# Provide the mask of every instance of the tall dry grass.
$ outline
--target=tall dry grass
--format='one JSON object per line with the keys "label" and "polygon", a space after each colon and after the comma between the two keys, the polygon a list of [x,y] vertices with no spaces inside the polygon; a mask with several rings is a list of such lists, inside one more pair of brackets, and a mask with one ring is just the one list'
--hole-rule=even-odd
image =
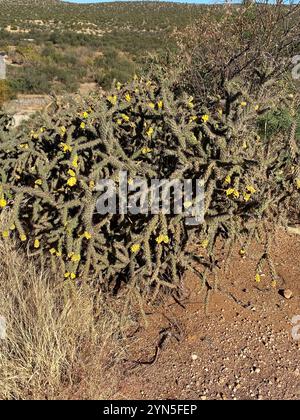
{"label": "tall dry grass", "polygon": [[60,282],[48,269],[38,269],[36,264],[31,260],[12,241],[0,240],[0,316],[6,317],[7,329],[7,336],[5,340],[0,340],[0,399],[100,399],[113,397],[118,378],[116,363],[120,354],[120,345],[114,335],[118,328],[118,318],[100,299],[95,306],[95,294],[87,287],[76,289]]}

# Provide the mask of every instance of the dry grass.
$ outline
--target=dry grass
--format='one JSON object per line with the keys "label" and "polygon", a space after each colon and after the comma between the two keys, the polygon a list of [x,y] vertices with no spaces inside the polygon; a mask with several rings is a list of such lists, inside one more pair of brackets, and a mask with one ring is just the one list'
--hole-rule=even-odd
{"label": "dry grass", "polygon": [[12,241],[0,241],[0,316],[5,316],[7,323],[7,338],[0,341],[0,399],[102,399],[112,397],[117,383],[116,366],[121,347],[113,333],[118,330],[118,317],[99,301],[96,307],[100,309],[95,316],[95,304],[92,292],[88,287],[78,290],[60,283],[49,271],[37,268]]}

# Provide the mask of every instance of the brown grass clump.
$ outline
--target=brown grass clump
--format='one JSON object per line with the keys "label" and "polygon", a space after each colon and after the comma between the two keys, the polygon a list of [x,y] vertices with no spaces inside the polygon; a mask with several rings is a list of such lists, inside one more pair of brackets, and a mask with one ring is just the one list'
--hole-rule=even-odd
{"label": "brown grass clump", "polygon": [[0,316],[5,317],[7,326],[7,335],[5,340],[0,340],[0,399],[100,399],[109,398],[113,395],[116,384],[115,363],[120,355],[118,344],[113,333],[118,331],[118,319],[113,312],[108,310],[101,299],[95,304],[95,297],[90,289],[83,287],[79,290],[75,290],[59,282],[49,270],[37,268],[14,243],[0,240]]}

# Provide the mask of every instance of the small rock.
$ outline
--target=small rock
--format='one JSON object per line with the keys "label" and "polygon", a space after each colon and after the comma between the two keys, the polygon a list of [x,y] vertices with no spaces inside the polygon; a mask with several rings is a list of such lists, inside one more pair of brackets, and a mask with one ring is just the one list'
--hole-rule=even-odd
{"label": "small rock", "polygon": [[191,357],[193,361],[197,360],[198,358],[199,357],[195,354],[192,354]]}
{"label": "small rock", "polygon": [[283,294],[286,299],[291,299],[292,295],[293,297],[293,292],[289,289],[285,289],[283,293]]}

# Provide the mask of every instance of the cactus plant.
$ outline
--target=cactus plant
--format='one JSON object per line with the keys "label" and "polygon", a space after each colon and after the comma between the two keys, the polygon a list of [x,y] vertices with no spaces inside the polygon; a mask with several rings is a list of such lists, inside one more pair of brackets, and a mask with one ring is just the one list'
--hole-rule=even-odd
{"label": "cactus plant", "polygon": [[[123,86],[118,82],[105,97],[91,97],[80,104],[59,104],[55,112],[31,124],[32,131],[24,130],[17,132],[8,126],[8,120],[1,117],[0,146],[0,205],[2,209],[11,208],[2,236],[16,235],[31,254],[51,260],[54,269],[59,270],[68,281],[94,279],[105,292],[115,290],[125,283],[130,291],[138,296],[151,294],[154,300],[161,288],[179,291],[183,272],[188,268],[199,275],[205,287],[207,285],[207,275],[214,266],[214,252],[217,239],[222,237],[229,256],[234,241],[240,241],[244,253],[253,237],[262,232],[267,233],[266,222],[276,217],[281,223],[287,220],[288,204],[299,195],[300,181],[298,177],[299,151],[293,126],[290,136],[278,136],[275,145],[273,139],[259,137],[259,128],[256,124],[260,108],[246,92],[240,91],[236,84],[229,84],[226,97],[211,98],[206,105],[198,105],[191,96],[177,91],[164,79],[147,80],[136,78]],[[198,226],[188,227],[185,222],[185,214],[100,214],[95,210],[99,192],[95,187],[100,180],[112,180],[118,184],[120,171],[127,171],[129,179],[143,178],[149,181],[154,178],[203,180],[205,195],[205,221]],[[267,251],[263,256],[269,264],[273,276],[277,276]],[[202,249],[201,256],[192,254],[195,244]],[[266,249],[270,245],[266,237]]]}

